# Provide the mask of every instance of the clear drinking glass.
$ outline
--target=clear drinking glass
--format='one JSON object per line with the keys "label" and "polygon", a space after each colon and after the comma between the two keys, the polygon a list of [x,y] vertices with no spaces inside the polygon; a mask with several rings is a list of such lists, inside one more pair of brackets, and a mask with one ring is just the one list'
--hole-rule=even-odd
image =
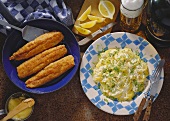
{"label": "clear drinking glass", "polygon": [[130,32],[134,33],[133,32],[137,31],[140,26],[142,19],[142,13],[144,5],[144,0],[121,0],[120,13],[120,25],[122,29],[122,31]]}

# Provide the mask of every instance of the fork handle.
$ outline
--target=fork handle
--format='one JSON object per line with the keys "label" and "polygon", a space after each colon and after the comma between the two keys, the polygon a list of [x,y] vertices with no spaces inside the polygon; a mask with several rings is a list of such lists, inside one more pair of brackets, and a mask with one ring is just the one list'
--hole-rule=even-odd
{"label": "fork handle", "polygon": [[142,111],[147,99],[148,98],[144,97],[141,102],[133,118],[135,120],[133,121],[138,121],[138,120],[140,116]]}
{"label": "fork handle", "polygon": [[145,112],[144,116],[143,121],[149,121],[150,113],[151,113],[151,109],[153,101],[153,97],[152,95],[149,101],[148,100],[148,105]]}

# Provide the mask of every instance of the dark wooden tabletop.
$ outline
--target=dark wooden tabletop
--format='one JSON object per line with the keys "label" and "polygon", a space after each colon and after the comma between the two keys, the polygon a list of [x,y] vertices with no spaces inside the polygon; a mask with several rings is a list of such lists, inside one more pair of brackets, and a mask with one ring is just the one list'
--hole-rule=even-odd
{"label": "dark wooden tabletop", "polygon": [[[68,84],[59,90],[56,91],[51,93],[40,95],[27,93],[34,98],[36,102],[33,114],[31,116],[28,120],[29,121],[132,121],[133,119],[133,115],[123,116],[112,115],[102,111],[92,104],[86,96],[82,89],[80,82],[79,75],[79,69],[76,74]],[[153,102],[152,110],[150,118],[150,121],[170,121],[170,81],[170,48],[164,48],[156,47],[155,45],[155,48],[161,57],[162,58],[164,58],[166,62],[164,68],[165,76],[163,86],[161,91],[158,97],[154,103]],[[16,92],[23,92],[10,81],[5,73],[3,68],[2,61],[0,61],[0,108],[4,108],[6,100],[10,95]],[[65,0],[66,5],[70,7],[72,10],[74,18],[76,19],[80,10],[82,5],[83,5],[84,0]],[[5,36],[1,34],[0,35],[0,51],[2,51],[2,48],[5,40]],[[145,26],[143,21],[143,24],[139,30],[138,36],[139,35],[145,37],[144,32]],[[113,28],[112,32],[119,31],[121,31],[119,24],[119,23]],[[86,48],[88,45],[86,47],[82,48],[81,49],[82,53]],[[2,53],[0,53],[0,60],[2,60]],[[5,116],[3,115],[4,116],[0,116],[0,119]],[[117,18],[117,23],[119,20],[119,18]],[[142,115],[143,117],[144,112],[143,110]],[[139,119],[142,120],[142,118]]]}

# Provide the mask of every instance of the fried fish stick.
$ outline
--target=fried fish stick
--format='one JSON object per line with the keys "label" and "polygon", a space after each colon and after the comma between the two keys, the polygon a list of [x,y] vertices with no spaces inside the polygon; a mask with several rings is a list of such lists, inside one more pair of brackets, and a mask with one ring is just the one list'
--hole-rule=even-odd
{"label": "fried fish stick", "polygon": [[22,47],[9,58],[11,60],[20,60],[27,59],[36,55],[45,50],[55,46],[56,45],[64,38],[63,34],[60,32],[48,32],[50,33],[46,33],[42,35],[41,35],[32,41],[29,42]]}
{"label": "fried fish stick", "polygon": [[25,83],[28,88],[33,88],[38,87],[46,83],[51,81],[52,80],[56,78],[71,68],[75,65],[74,61],[74,57],[71,55],[69,55],[65,57],[60,59],[60,60],[54,62],[45,67],[42,71],[39,72],[34,76],[27,80]]}
{"label": "fried fish stick", "polygon": [[42,69],[48,65],[52,62],[53,62],[62,57],[67,53],[67,48],[66,50],[65,45],[60,45],[56,47],[54,47],[43,52],[26,61],[17,67],[17,70],[19,78],[24,78],[31,75],[36,73],[40,71]]}

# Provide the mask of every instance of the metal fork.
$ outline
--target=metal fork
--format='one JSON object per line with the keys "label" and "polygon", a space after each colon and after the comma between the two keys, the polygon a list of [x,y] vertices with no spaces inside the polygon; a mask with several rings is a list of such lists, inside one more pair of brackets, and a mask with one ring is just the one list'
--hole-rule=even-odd
{"label": "metal fork", "polygon": [[151,107],[154,97],[152,94],[151,96],[152,92],[152,88],[154,83],[160,80],[161,72],[164,65],[165,61],[163,58],[159,63],[155,69],[155,70],[150,78],[151,82],[150,88],[149,89],[145,94],[145,95],[140,104],[137,111],[136,112],[133,118],[135,120],[133,121],[138,121],[138,120],[140,116],[144,106],[146,102],[147,99],[148,101],[148,105],[146,109],[145,115],[144,116],[143,121],[148,121],[149,119],[151,108]]}
{"label": "metal fork", "polygon": [[155,69],[155,70],[151,76],[150,78],[151,82],[150,88],[149,89],[147,93],[147,96],[150,97],[150,94],[153,84],[159,80],[160,80],[160,79],[162,68],[164,65],[165,61],[163,58],[159,63]]}
{"label": "metal fork", "polygon": [[154,83],[160,80],[161,72],[164,65],[165,61],[166,60],[162,59],[155,70],[152,76],[151,77],[151,85],[147,94],[147,98],[149,101],[148,100],[148,105],[145,112],[144,116],[143,121],[148,121],[150,116],[151,108],[154,97],[152,94],[152,88]]}

